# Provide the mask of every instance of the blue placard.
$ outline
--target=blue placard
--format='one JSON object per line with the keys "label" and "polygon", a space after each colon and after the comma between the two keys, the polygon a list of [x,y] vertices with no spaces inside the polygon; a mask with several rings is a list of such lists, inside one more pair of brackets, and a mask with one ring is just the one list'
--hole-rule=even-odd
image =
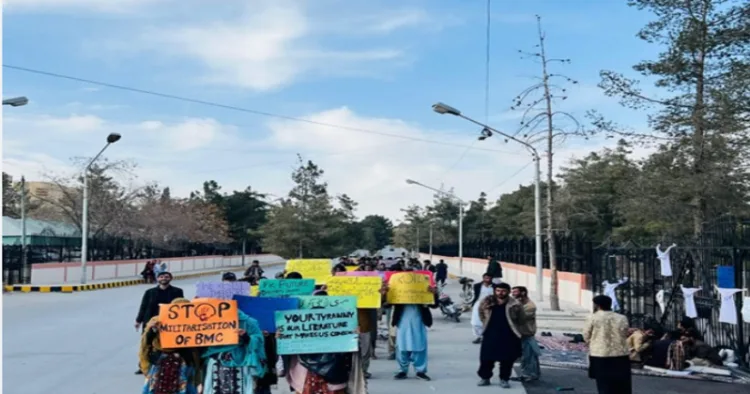
{"label": "blue placard", "polygon": [[733,266],[717,266],[717,284],[719,288],[735,288],[735,271]]}
{"label": "blue placard", "polygon": [[196,285],[196,298],[211,298],[229,300],[233,299],[234,295],[250,295],[250,283],[237,281],[235,282],[198,282]]}
{"label": "blue placard", "polygon": [[272,332],[276,332],[275,317],[275,311],[296,310],[299,306],[299,300],[296,298],[277,298],[255,297],[235,295],[233,300],[237,300],[238,309],[257,320],[262,331]]}
{"label": "blue placard", "polygon": [[358,335],[355,331],[358,327],[356,308],[326,308],[322,309],[292,310],[280,311],[275,312],[276,324],[279,329],[279,334],[277,338],[278,354],[285,355],[327,353],[342,353],[359,351]]}
{"label": "blue placard", "polygon": [[259,282],[259,295],[262,297],[278,297],[301,296],[307,296],[312,295],[315,290],[315,279],[264,279]]}

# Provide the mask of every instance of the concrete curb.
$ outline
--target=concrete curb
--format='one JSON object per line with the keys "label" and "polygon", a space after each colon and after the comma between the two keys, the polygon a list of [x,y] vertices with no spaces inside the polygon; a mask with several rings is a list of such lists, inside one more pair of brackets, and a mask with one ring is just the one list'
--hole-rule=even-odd
{"label": "concrete curb", "polygon": [[[29,293],[33,292],[44,293],[67,293],[108,289],[138,285],[147,283],[142,279],[127,280],[83,285],[8,285],[3,287],[4,292],[16,292]],[[189,279],[204,276],[214,275],[225,272],[230,272],[241,271],[246,268],[242,266],[237,266],[233,267],[225,267],[224,269],[214,270],[182,275],[178,274],[174,275],[174,280]],[[280,262],[276,263],[265,264],[264,267],[271,267],[285,264],[285,262]]]}

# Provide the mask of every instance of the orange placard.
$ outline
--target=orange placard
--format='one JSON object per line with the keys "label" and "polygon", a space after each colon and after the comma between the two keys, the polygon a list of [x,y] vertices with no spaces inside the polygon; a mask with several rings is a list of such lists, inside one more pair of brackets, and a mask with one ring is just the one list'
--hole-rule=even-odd
{"label": "orange placard", "polygon": [[198,299],[191,303],[173,304],[160,304],[159,328],[161,347],[167,349],[176,348],[217,346],[237,344],[239,340],[237,333],[239,327],[237,302],[233,300],[205,299]]}

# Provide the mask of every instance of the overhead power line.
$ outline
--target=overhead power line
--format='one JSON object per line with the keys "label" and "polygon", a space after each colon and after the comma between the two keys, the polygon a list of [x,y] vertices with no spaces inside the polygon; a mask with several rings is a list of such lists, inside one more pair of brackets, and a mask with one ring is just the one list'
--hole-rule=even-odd
{"label": "overhead power line", "polygon": [[169,99],[175,100],[241,112],[272,118],[350,131],[420,142],[453,147],[468,148],[481,151],[498,152],[508,154],[520,154],[516,152],[504,151],[492,149],[472,147],[472,146],[422,138],[395,134],[341,125],[327,123],[268,112],[254,109],[250,109],[226,104],[180,96],[172,94],[130,87],[122,85],[98,81],[30,68],[6,64],[3,64],[3,68],[56,78],[80,82],[109,88]]}
{"label": "overhead power line", "polygon": [[532,160],[526,164],[514,173],[500,183],[495,186],[491,189],[487,191],[487,194],[496,190],[508,182],[513,179],[531,165],[531,164],[535,162]]}

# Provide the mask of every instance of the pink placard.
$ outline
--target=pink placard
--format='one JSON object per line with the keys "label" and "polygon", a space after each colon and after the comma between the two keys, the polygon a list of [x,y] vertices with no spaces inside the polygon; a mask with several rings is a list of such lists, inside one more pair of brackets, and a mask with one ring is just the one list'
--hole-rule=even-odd
{"label": "pink placard", "polygon": [[365,277],[376,276],[380,276],[378,272],[376,271],[349,271],[347,272],[338,272],[337,271],[336,276],[350,276]]}
{"label": "pink placard", "polygon": [[389,271],[385,272],[385,282],[389,282],[392,275],[404,272],[409,272],[421,274],[428,276],[430,280],[430,285],[434,287],[436,286],[435,280],[432,272],[431,271],[423,270],[419,270],[415,271]]}

